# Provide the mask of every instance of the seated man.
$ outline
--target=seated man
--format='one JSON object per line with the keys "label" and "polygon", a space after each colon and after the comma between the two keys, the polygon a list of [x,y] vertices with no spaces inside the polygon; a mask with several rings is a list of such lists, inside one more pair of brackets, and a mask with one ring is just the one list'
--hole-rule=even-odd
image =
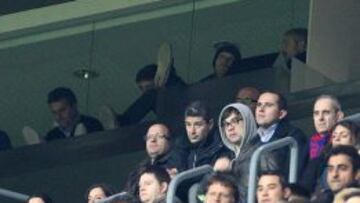
{"label": "seated man", "polygon": [[343,189],[349,187],[359,187],[360,173],[360,155],[358,154],[356,149],[351,146],[338,146],[331,150],[327,158],[327,172],[326,179],[329,189],[324,189],[316,191],[313,196],[312,199],[313,202],[320,202],[329,203],[333,202],[334,195],[335,195]]}
{"label": "seated man", "polygon": [[171,150],[171,142],[172,138],[170,132],[168,128],[165,124],[159,123],[155,123],[149,127],[146,135],[145,136],[146,146],[146,150],[148,157],[139,164],[138,166],[129,176],[125,187],[125,191],[129,192],[131,195],[136,196],[137,192],[136,190],[140,172],[144,167],[151,166],[157,166],[161,167],[166,168],[171,175],[175,175],[177,172],[177,170],[181,170],[183,161],[182,162],[180,157]]}
{"label": "seated man", "polygon": [[240,71],[241,70],[237,70],[240,68],[241,60],[242,59],[241,54],[237,46],[236,45],[229,42],[224,42],[220,43],[217,43],[215,46],[216,51],[213,59],[212,66],[213,64],[214,73],[213,73],[206,77],[200,80],[200,82],[203,82],[218,78],[222,78],[233,74]]}
{"label": "seated man", "polygon": [[170,181],[170,177],[166,170],[164,168],[156,166],[149,166],[144,169],[140,174],[140,178],[138,183],[139,189],[139,198],[141,203],[165,203],[165,200],[167,191]]}
{"label": "seated man", "polygon": [[260,174],[257,186],[257,195],[256,193],[258,203],[277,203],[285,201],[290,197],[291,193],[291,191],[286,180],[282,174],[280,172],[276,171],[265,171]]}
{"label": "seated man", "polygon": [[48,101],[49,108],[53,115],[55,119],[55,123],[56,127],[49,131],[45,137],[45,141],[50,141],[63,138],[70,137],[78,136],[84,134],[103,130],[103,127],[100,122],[96,119],[92,117],[80,114],[77,108],[77,100],[75,95],[71,89],[63,87],[58,87],[51,91],[48,95]]}
{"label": "seated man", "polygon": [[180,144],[179,148],[185,149],[188,153],[187,165],[187,169],[198,167],[206,164],[213,165],[217,158],[221,157],[222,155],[230,153],[230,152],[224,145],[221,141],[220,135],[217,132],[214,126],[214,122],[210,115],[209,109],[205,105],[205,104],[199,101],[194,101],[187,106],[185,110],[185,114],[184,118],[185,122],[185,126],[188,140]]}
{"label": "seated man", "polygon": [[239,90],[236,95],[235,101],[243,104],[248,106],[250,108],[254,115],[255,115],[255,111],[258,98],[259,98],[260,92],[257,88],[253,87],[244,87],[240,89]]}
{"label": "seated man", "polygon": [[236,183],[235,179],[229,174],[225,173],[216,173],[208,177],[206,184],[205,191],[205,196],[204,203],[238,203],[239,201],[239,190]]}

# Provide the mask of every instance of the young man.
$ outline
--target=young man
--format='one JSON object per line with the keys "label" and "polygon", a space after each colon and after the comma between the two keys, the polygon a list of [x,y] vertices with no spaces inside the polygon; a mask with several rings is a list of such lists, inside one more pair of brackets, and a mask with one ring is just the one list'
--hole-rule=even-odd
{"label": "young man", "polygon": [[286,180],[282,174],[280,172],[276,171],[265,171],[267,172],[262,172],[259,178],[258,184],[257,187],[257,195],[256,193],[258,203],[278,203],[284,201],[285,201],[290,197],[291,193],[290,188],[289,188]]}
{"label": "young man", "polygon": [[238,188],[235,180],[230,174],[226,173],[216,173],[212,175],[207,179],[205,190],[205,196],[204,203],[238,203],[239,201],[239,190]]}
{"label": "young man", "polygon": [[141,172],[139,182],[138,181],[139,187],[139,198],[141,203],[156,203],[165,202],[166,193],[170,182],[170,177],[166,170],[163,168],[156,166],[150,166],[146,168]]}
{"label": "young man", "polygon": [[331,95],[322,95],[317,97],[314,103],[313,112],[313,119],[316,132],[315,134],[311,136],[310,143],[310,158],[313,159],[319,156],[322,151],[324,147],[329,141],[331,132],[329,131],[333,128],[337,121],[341,120],[345,116],[341,109],[341,106],[337,98]]}
{"label": "young man", "polygon": [[171,144],[171,136],[170,132],[168,128],[165,124],[161,123],[155,123],[149,127],[147,132],[145,136],[146,146],[146,150],[148,157],[140,163],[136,169],[129,175],[128,180],[124,189],[132,195],[135,196],[137,192],[137,183],[139,179],[139,174],[141,170],[145,167],[150,166],[157,166],[161,167],[166,168],[171,175],[175,175],[182,167],[182,162],[180,158],[174,152],[170,150]]}
{"label": "young man", "polygon": [[77,108],[77,100],[75,95],[71,89],[63,87],[58,87],[51,91],[48,95],[48,106],[54,117],[56,127],[48,132],[45,138],[46,141],[50,141],[63,138],[70,137],[78,136],[84,134],[103,130],[103,127],[100,122],[96,119],[92,117],[80,114]]}
{"label": "young man", "polygon": [[188,147],[180,146],[184,150],[188,151],[187,169],[196,167],[207,164],[213,165],[218,157],[224,154],[229,153],[229,151],[222,143],[219,135],[216,131],[214,127],[214,122],[210,115],[209,109],[205,105],[205,104],[199,101],[194,101],[189,104],[186,108],[184,115],[185,126],[188,140],[181,145],[185,145]]}
{"label": "young man", "polygon": [[329,186],[329,189],[323,189],[318,191],[313,195],[312,200],[320,202],[332,202],[335,195],[340,191],[345,188],[350,187],[359,187],[360,173],[360,155],[358,154],[356,149],[351,146],[339,146],[332,149],[329,154],[327,158],[327,170],[326,181]]}

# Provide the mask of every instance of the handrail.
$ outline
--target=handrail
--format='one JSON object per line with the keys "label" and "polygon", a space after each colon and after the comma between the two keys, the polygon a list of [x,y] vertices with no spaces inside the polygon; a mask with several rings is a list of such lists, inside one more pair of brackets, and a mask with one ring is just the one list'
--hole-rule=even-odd
{"label": "handrail", "polygon": [[[199,167],[184,171],[180,173],[173,178],[170,183],[166,197],[166,203],[173,203],[175,202],[175,198],[176,190],[178,185],[185,180],[193,178],[213,171],[212,167],[209,165],[204,165]],[[194,202],[190,202],[188,203],[192,203]]]}
{"label": "handrail", "polygon": [[257,149],[254,153],[251,158],[250,167],[249,172],[250,170],[248,184],[249,187],[247,199],[247,203],[255,203],[256,176],[257,170],[258,165],[260,157],[263,154],[285,146],[290,146],[290,159],[289,178],[289,182],[291,183],[296,182],[297,176],[298,154],[298,145],[295,139],[291,137],[287,137],[281,139],[262,146]]}
{"label": "handrail", "polygon": [[6,197],[12,199],[24,202],[25,201],[29,198],[29,196],[24,194],[12,191],[5,189],[0,188],[0,196]]}

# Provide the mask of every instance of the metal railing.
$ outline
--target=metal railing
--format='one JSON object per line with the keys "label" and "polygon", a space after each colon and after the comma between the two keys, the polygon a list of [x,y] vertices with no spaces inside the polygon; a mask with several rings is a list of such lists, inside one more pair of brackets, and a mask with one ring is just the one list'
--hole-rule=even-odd
{"label": "metal railing", "polygon": [[[213,172],[213,170],[211,166],[209,165],[205,165],[185,171],[180,173],[173,178],[170,183],[166,197],[166,203],[174,203],[175,201],[176,194],[176,190],[179,184],[185,180],[191,179],[196,177],[201,176],[208,173]],[[196,199],[197,198],[192,198],[192,200],[188,203],[196,203]],[[194,201],[195,199],[195,202],[192,201]]]}
{"label": "metal railing", "polygon": [[290,159],[289,178],[289,182],[291,183],[296,182],[297,178],[298,152],[298,145],[295,139],[291,137],[288,137],[281,139],[262,146],[257,149],[252,156],[250,164],[248,185],[249,187],[247,197],[247,203],[255,203],[256,187],[256,180],[259,160],[261,155],[279,148],[287,146],[290,146]]}
{"label": "metal railing", "polygon": [[29,196],[24,194],[12,191],[5,189],[0,188],[0,196],[1,196],[15,200],[23,202],[27,200],[29,197]]}

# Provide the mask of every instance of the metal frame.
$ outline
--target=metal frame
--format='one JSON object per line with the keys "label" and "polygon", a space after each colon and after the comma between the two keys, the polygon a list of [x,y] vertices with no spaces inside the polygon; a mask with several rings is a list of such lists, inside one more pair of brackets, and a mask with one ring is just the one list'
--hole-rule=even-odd
{"label": "metal frame", "polygon": [[12,199],[23,202],[27,200],[29,197],[29,196],[24,194],[12,191],[5,189],[0,188],[0,196],[6,197]]}
{"label": "metal frame", "polygon": [[251,159],[249,171],[249,180],[248,185],[249,187],[247,197],[247,203],[255,203],[255,198],[256,192],[255,194],[256,184],[256,174],[258,170],[258,165],[260,157],[263,154],[285,146],[290,146],[290,159],[289,178],[289,182],[291,183],[296,182],[297,178],[298,160],[298,144],[294,138],[290,137],[286,137],[286,138],[281,139],[262,146],[257,149],[252,156]]}

